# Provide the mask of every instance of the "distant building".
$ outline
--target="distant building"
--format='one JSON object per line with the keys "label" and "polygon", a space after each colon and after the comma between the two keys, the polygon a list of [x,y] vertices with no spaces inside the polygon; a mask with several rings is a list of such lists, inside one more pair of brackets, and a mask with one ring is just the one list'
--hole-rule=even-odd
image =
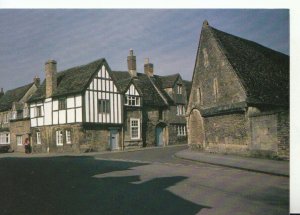
{"label": "distant building", "polygon": [[192,82],[192,88],[188,108],[188,128],[189,134],[188,143],[193,148],[200,148],[206,151],[245,154],[253,154],[267,156],[289,157],[289,56],[270,49],[258,44],[221,31],[211,27],[206,20],[202,28]]}
{"label": "distant building", "polygon": [[36,91],[38,87],[40,82],[39,78],[35,77],[33,82],[24,86],[9,90],[4,94],[3,89],[1,89],[0,98],[0,147],[10,148],[15,151],[19,151],[24,152],[24,148],[23,143],[25,139],[30,137],[30,118],[29,109],[27,101]]}
{"label": "distant building", "polygon": [[76,152],[89,151],[116,150],[153,145],[164,146],[170,144],[183,143],[187,142],[185,115],[185,109],[187,105],[187,95],[186,88],[190,89],[189,82],[183,81],[179,74],[171,76],[160,76],[154,75],[153,63],[145,62],[145,74],[137,73],[136,68],[136,58],[131,50],[127,59],[128,71],[112,71],[104,58],[85,65],[72,68],[61,72],[57,72],[55,61],[48,61],[45,65],[46,78],[30,101],[32,149],[36,152],[49,152],[72,151]]}

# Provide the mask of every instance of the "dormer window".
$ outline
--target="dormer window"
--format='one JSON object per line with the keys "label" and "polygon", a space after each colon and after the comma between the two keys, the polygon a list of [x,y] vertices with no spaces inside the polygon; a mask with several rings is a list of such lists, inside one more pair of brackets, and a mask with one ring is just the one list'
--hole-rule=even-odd
{"label": "dormer window", "polygon": [[177,85],[177,94],[182,94],[182,85]]}
{"label": "dormer window", "polygon": [[140,98],[136,96],[126,96],[125,99],[125,105],[132,106],[140,106]]}

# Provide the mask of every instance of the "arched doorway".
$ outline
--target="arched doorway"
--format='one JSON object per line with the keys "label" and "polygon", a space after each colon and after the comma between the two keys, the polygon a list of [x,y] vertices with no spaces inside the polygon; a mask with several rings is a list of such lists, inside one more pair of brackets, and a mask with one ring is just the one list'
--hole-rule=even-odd
{"label": "arched doorway", "polygon": [[193,109],[190,114],[188,121],[189,132],[188,139],[188,143],[194,145],[200,145],[202,149],[205,145],[205,137],[204,133],[203,120],[199,110],[195,109]]}

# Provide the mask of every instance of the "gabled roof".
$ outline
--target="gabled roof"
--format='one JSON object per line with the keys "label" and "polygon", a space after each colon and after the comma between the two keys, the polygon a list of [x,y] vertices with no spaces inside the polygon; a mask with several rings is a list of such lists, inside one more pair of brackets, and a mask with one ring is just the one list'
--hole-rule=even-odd
{"label": "gabled roof", "polygon": [[[93,74],[99,69],[102,64],[106,62],[104,58],[100,59],[92,62],[85,65],[80,66],[71,68],[57,73],[57,87],[55,91],[53,93],[53,97],[54,97],[71,94],[79,93],[83,91],[86,87],[92,77]],[[38,100],[45,99],[46,83],[45,79],[42,84],[37,91],[32,97],[30,100],[31,102],[34,101]]]}
{"label": "gabled roof", "polygon": [[156,76],[160,79],[161,83],[161,87],[164,89],[166,88],[170,88],[174,87],[175,82],[177,81],[180,76],[178,73],[176,74],[165,76]]}
{"label": "gabled roof", "polygon": [[221,31],[209,26],[207,22],[204,22],[202,31],[207,31],[208,35],[214,37],[222,51],[232,66],[235,72],[246,92],[248,103],[259,104],[289,105],[289,56],[273,50],[256,43]]}
{"label": "gabled roof", "polygon": [[[153,106],[167,106],[167,105],[164,99],[166,99],[168,103],[169,102],[173,102],[167,94],[167,98],[165,94],[166,94],[156,82],[155,78],[150,79],[146,74],[141,73],[137,73],[137,77],[133,79],[127,71],[113,71],[112,73],[115,78],[116,82],[116,86],[117,84],[120,90],[121,88],[123,93],[127,90],[130,84],[132,82],[139,92],[141,92],[141,96],[143,97],[143,103],[144,105]],[[155,88],[157,86],[158,90]],[[162,96],[160,94],[161,92]]]}
{"label": "gabled roof", "polygon": [[10,90],[9,90],[1,97],[0,102],[0,111],[6,111],[11,109],[12,107],[13,102],[17,102],[23,98],[26,93],[34,84],[35,83],[30,83],[30,84]]}

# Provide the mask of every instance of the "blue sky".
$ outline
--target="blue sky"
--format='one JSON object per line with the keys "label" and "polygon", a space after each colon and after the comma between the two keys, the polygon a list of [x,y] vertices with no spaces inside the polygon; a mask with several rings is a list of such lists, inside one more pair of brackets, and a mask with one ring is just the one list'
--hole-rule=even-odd
{"label": "blue sky", "polygon": [[55,59],[58,63],[58,71],[87,63],[100,58],[106,58],[112,70],[127,70],[126,60],[130,47],[134,50],[137,60],[137,66],[138,72],[143,72],[143,59],[149,57],[154,66],[154,72],[159,75],[180,73],[184,79],[191,80],[192,76],[202,23],[206,18],[210,25],[220,30],[254,41],[278,51],[289,54],[289,10],[261,9],[257,10],[251,9],[184,9],[163,10],[151,9],[112,9],[64,10],[46,9],[42,10],[16,9],[1,9],[0,14],[0,86],[7,90],[30,83],[36,74],[44,80],[44,63],[49,59]]}

